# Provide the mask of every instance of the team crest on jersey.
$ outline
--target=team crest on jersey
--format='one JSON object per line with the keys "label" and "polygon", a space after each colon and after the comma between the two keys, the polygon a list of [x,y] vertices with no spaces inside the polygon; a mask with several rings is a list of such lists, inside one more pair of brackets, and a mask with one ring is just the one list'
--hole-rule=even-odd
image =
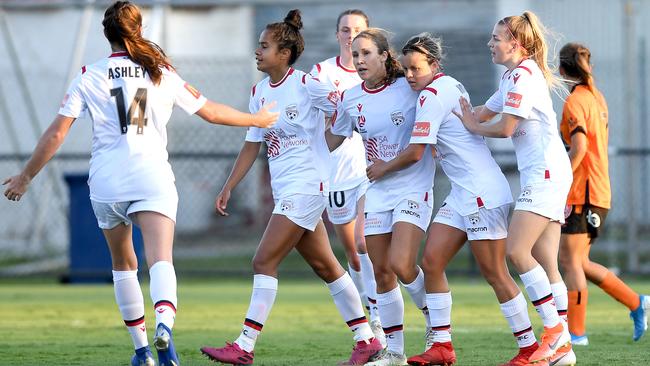
{"label": "team crest on jersey", "polygon": [[415,210],[419,209],[419,204],[417,202],[410,200],[408,200],[408,206],[410,210]]}
{"label": "team crest on jersey", "polygon": [[294,205],[293,201],[289,199],[286,199],[281,201],[280,207],[282,212],[293,210],[294,206]]}
{"label": "team crest on jersey", "polygon": [[292,104],[288,106],[287,106],[285,110],[285,114],[288,119],[293,121],[294,120],[297,118],[298,118],[299,114],[296,104]]}
{"label": "team crest on jersey", "polygon": [[526,186],[522,189],[521,194],[521,196],[524,197],[529,196],[531,194],[532,188],[531,186]]}
{"label": "team crest on jersey", "polygon": [[471,225],[477,225],[480,221],[480,217],[478,212],[476,213],[474,213],[468,216],[469,221]]}
{"label": "team crest on jersey", "polygon": [[404,121],[404,117],[401,111],[395,111],[391,113],[391,119],[393,123],[397,126],[400,126]]}
{"label": "team crest on jersey", "polygon": [[201,95],[201,93],[195,88],[188,83],[186,82],[184,86],[186,90],[188,90],[197,100]]}

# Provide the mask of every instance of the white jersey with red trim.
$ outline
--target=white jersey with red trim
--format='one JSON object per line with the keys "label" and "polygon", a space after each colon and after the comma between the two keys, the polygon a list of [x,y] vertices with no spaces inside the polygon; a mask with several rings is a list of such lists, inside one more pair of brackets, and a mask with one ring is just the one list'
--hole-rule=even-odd
{"label": "white jersey with red trim", "polygon": [[[364,145],[361,137],[357,132],[353,132],[352,136],[346,139],[338,148],[331,152],[332,168],[333,175],[330,178],[330,191],[341,191],[353,188],[367,180],[365,171],[366,167]],[[361,79],[358,75],[355,69],[346,69],[340,62],[340,56],[336,56],[315,65],[309,73],[332,88],[342,92],[361,83]]]}
{"label": "white jersey with red trim", "polygon": [[131,60],[125,52],[118,52],[105,59],[84,67],[72,82],[63,101],[59,114],[78,119],[87,109],[93,122],[93,137],[89,176],[90,198],[98,202],[118,202],[157,198],[175,194],[174,177],[168,160],[166,127],[175,104],[190,114],[195,114],[208,100],[171,70],[163,68],[160,85],[154,85],[145,69]]}
{"label": "white jersey with red trim", "polygon": [[498,113],[507,113],[523,118],[518,124],[512,137],[517,159],[521,186],[549,179],[555,181],[572,181],[572,172],[569,159],[558,132],[557,124],[548,87],[542,72],[534,60],[526,59],[521,64],[511,71],[506,71],[502,77],[498,90],[489,99],[485,105],[489,110]]}
{"label": "white jersey with red trim", "polygon": [[265,103],[277,101],[275,110],[280,112],[280,116],[276,124],[271,128],[249,127],[246,137],[246,142],[266,142],[273,195],[276,199],[291,194],[328,194],[331,169],[329,151],[324,137],[325,125],[323,113],[330,115],[335,111],[338,95],[336,91],[301,71],[290,68],[282,80],[273,85],[268,76],[253,87],[249,105],[250,113],[256,113]]}
{"label": "white jersey with red trim", "polygon": [[[401,77],[393,83],[374,90],[367,89],[363,83],[344,92],[337,108],[337,114],[332,129],[332,133],[348,137],[352,135],[354,129],[358,130],[364,140],[367,162],[376,158],[388,161],[394,159],[399,153],[408,147],[415,118],[415,104],[419,94],[411,89],[405,78]],[[430,148],[427,147],[422,159],[404,170],[387,174],[382,179],[370,183],[366,196],[365,212],[380,212],[392,210],[402,200],[411,193],[425,194],[427,200],[433,199],[429,195],[432,188],[435,168]]]}
{"label": "white jersey with red trim", "polygon": [[451,192],[446,202],[463,217],[476,212],[481,207],[492,209],[514,202],[507,180],[492,156],[483,136],[470,133],[452,111],[460,111],[459,97],[463,96],[469,101],[469,96],[462,84],[452,77],[439,73],[427,87],[421,91],[417,102],[415,122],[410,144],[426,144],[435,145],[436,157],[451,183]]}

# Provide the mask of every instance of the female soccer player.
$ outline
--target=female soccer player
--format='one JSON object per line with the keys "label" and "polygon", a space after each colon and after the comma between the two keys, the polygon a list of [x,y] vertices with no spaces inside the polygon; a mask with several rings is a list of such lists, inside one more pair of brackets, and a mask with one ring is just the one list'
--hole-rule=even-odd
{"label": "female soccer player", "polygon": [[412,365],[425,365],[452,364],[457,360],[451,341],[451,315],[452,299],[444,269],[468,239],[481,272],[493,289],[520,348],[520,353],[505,365],[516,365],[528,362],[528,358],[538,347],[527,311],[527,303],[508,271],[505,260],[508,212],[512,197],[508,182],[492,156],[483,137],[468,132],[452,111],[460,109],[459,100],[461,95],[469,101],[469,96],[462,84],[455,79],[442,73],[443,54],[441,40],[427,33],[423,33],[410,39],[402,49],[402,62],[406,77],[412,89],[420,92],[416,108],[415,122],[409,147],[396,158],[387,162],[379,159],[367,169],[370,180],[379,180],[389,173],[397,172],[420,160],[424,154],[426,146],[430,146],[451,182],[452,189],[430,226],[422,263],[425,275],[426,297],[434,340],[433,346],[421,355],[410,357],[407,362]]}
{"label": "female soccer player", "polygon": [[[361,201],[368,184],[365,172],[366,165],[363,143],[361,137],[357,132],[353,132],[352,137],[344,141],[331,155],[333,169],[330,178],[330,190],[328,204],[326,208],[329,220],[334,224],[335,231],[344,248],[348,262],[348,269],[364,304],[369,311],[371,328],[378,339],[385,344],[385,339],[379,318],[376,302],[376,285],[371,261],[367,253],[363,229],[363,205]],[[330,58],[315,65],[309,73],[334,90],[342,92],[351,87],[360,84],[361,80],[356,71],[352,59],[351,44],[354,37],[369,26],[368,16],[362,11],[357,9],[349,9],[338,15],[336,36],[340,49],[339,56]]]}
{"label": "female soccer player", "polygon": [[241,334],[235,341],[221,348],[204,347],[200,350],[212,360],[232,364],[253,364],[253,347],[273,305],[278,287],[278,265],[294,247],[322,280],[327,283],[336,306],[352,331],[356,342],[351,358],[344,364],[355,365],[363,364],[382,349],[380,342],[374,337],[364,314],[359,295],[348,273],[341,267],[333,253],[321,217],[327,202],[329,173],[329,153],[324,137],[325,125],[322,114],[333,114],[338,97],[338,93],[306,74],[291,67],[304,50],[304,41],[300,32],[302,24],[299,10],[291,10],[283,22],[268,24],[261,34],[255,54],[258,69],[269,76],[253,87],[249,106],[251,111],[257,111],[269,100],[277,100],[282,115],[278,123],[273,129],[251,128],[230,175],[216,200],[216,210],[224,216],[231,192],[246,174],[256,159],[262,142],[266,142],[275,208],[253,259],[254,280],[251,300]]}
{"label": "female soccer player", "polygon": [[[404,304],[397,279],[404,285],[416,304],[425,314],[428,329],[428,318],[426,311],[423,271],[415,264],[419,245],[430,222],[432,211],[433,158],[428,146],[422,159],[398,174],[391,174],[379,181],[371,181],[365,196],[365,219],[364,230],[369,253],[373,263],[377,287],[377,302],[384,332],[387,337],[387,348],[377,360],[368,365],[405,365],[403,330]],[[353,41],[352,52],[356,69],[363,82],[343,93],[337,109],[337,115],[327,141],[331,150],[351,136],[356,127],[365,142],[367,160],[370,165],[379,159],[389,160],[395,157],[408,145],[414,121],[417,93],[412,91],[403,75],[400,63],[395,59],[385,36],[381,30],[371,28],[360,33]]]}
{"label": "female soccer player", "polygon": [[634,324],[633,340],[638,341],[647,329],[647,311],[650,307],[650,298],[638,294],[605,267],[588,259],[591,245],[599,235],[611,203],[611,194],[608,170],[608,108],[604,97],[596,87],[592,71],[589,48],[576,43],[568,43],[560,50],[560,73],[567,82],[572,91],[565,103],[560,128],[565,143],[570,146],[569,155],[573,172],[573,183],[567,199],[567,212],[571,212],[562,228],[560,251],[560,263],[563,268],[568,291],[568,322],[573,345],[589,345],[585,329],[586,309],[588,296],[586,278],[597,285],[607,293],[630,309],[630,316]]}
{"label": "female soccer player", "polygon": [[[527,11],[519,16],[509,16],[496,23],[489,44],[493,62],[508,67],[501,79],[498,91],[483,105],[473,110],[466,98],[461,98],[462,113],[459,117],[470,132],[490,137],[511,137],[514,145],[520,176],[521,192],[516,203],[506,242],[506,253],[519,275],[544,324],[544,330],[539,348],[529,357],[529,362],[564,362],[560,358],[572,357],[569,331],[557,311],[566,311],[567,298],[566,289],[557,267],[557,258],[560,235],[560,226],[564,221],[564,207],[568,191],[572,181],[570,164],[557,129],[548,86],[555,86],[559,83],[547,64],[547,45],[544,37],[545,29],[534,13]],[[500,119],[494,123],[481,123],[493,118],[498,113],[502,113]]]}
{"label": "female soccer player", "polygon": [[270,126],[278,119],[278,113],[271,113],[266,107],[254,115],[242,113],[227,106],[209,101],[177,75],[163,50],[154,43],[141,37],[142,17],[138,7],[127,1],[117,1],[106,10],[103,21],[104,32],[113,52],[109,57],[83,67],[68,89],[58,114],[43,135],[22,172],[4,181],[6,198],[17,202],[25,193],[31,181],[52,157],[63,142],[73,122],[88,110],[93,124],[93,140],[90,164],[90,198],[99,226],[103,231],[111,253],[116,301],[136,349],[131,365],[155,365],[148,344],[144,318],[144,301],[137,275],[137,260],[132,243],[132,222],[141,227],[150,277],[150,290],[156,316],[156,331],[154,341],[160,365],[179,365],[172,339],[172,333],[177,303],[176,278],[172,260],[172,246],[178,197],[166,149],[166,127],[174,105],[178,105],[189,114],[197,114],[208,122],[237,126]]}

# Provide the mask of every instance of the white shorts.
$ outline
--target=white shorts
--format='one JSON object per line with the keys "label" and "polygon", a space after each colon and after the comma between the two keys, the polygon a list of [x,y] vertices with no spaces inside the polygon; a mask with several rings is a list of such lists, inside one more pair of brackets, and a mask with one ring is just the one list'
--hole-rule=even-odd
{"label": "white shorts", "polygon": [[425,201],[423,197],[418,199],[414,197],[400,201],[396,207],[392,210],[380,212],[365,212],[364,231],[365,236],[391,233],[393,225],[398,222],[407,222],[415,225],[426,232],[431,220],[433,205],[432,198]]}
{"label": "white shorts", "polygon": [[527,211],[535,213],[548,218],[551,221],[556,221],[562,224],[565,222],[565,209],[567,196],[571,185],[570,180],[568,183],[562,182],[553,182],[549,180],[545,181],[528,184],[522,188],[519,197],[516,199],[515,210]]}
{"label": "white shorts", "polygon": [[364,195],[367,190],[369,184],[366,179],[364,182],[353,188],[342,191],[331,191],[329,194],[328,204],[326,208],[329,220],[334,224],[340,225],[348,223],[354,220],[357,216],[359,199]]}
{"label": "white shorts", "polygon": [[320,220],[323,212],[326,206],[327,197],[320,195],[293,194],[275,200],[275,206],[272,213],[285,216],[290,220],[299,226],[311,231],[314,231]]}
{"label": "white shorts", "polygon": [[91,200],[92,207],[98,222],[98,226],[102,229],[111,229],[120,224],[128,225],[132,224],[131,214],[143,211],[150,211],[159,213],[168,217],[175,222],[178,203],[178,195],[170,196],[162,199],[150,200],[144,200],[121,202],[109,203],[99,202]]}
{"label": "white shorts", "polygon": [[510,204],[505,205],[491,209],[483,207],[479,208],[478,212],[466,216],[462,216],[452,207],[445,202],[437,213],[433,221],[439,223],[453,227],[465,232],[469,241],[480,240],[495,240],[507,238],[508,222],[508,217]]}

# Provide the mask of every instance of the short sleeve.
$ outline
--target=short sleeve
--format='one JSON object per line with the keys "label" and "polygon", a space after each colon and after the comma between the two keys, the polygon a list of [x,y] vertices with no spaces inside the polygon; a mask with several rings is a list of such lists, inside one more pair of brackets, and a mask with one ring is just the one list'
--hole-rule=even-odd
{"label": "short sleeve", "polygon": [[410,143],[415,144],[437,144],[437,134],[441,124],[445,119],[448,113],[443,106],[441,101],[436,94],[435,89],[425,88],[420,94],[416,103],[416,116],[411,138]]}
{"label": "short sleeve", "polygon": [[69,117],[78,118],[86,111],[87,107],[82,91],[82,72],[80,72],[72,81],[62,101],[58,114]]}
{"label": "short sleeve", "polygon": [[327,116],[331,116],[336,110],[337,105],[339,101],[339,93],[336,89],[332,89],[328,84],[321,82],[318,78],[310,76],[308,73],[303,76],[303,82],[305,85],[313,106],[318,109],[324,112]]}
{"label": "short sleeve", "polygon": [[332,124],[331,131],[333,134],[347,137],[351,137],[353,132],[352,122],[350,117],[345,108],[344,103],[341,102],[337,104],[336,112],[332,117]]}
{"label": "short sleeve", "polygon": [[568,128],[569,135],[572,136],[577,133],[587,134],[587,125],[585,109],[583,105],[575,98],[571,98],[571,95],[567,100],[563,108],[562,119],[561,123],[566,125]]}
{"label": "short sleeve", "polygon": [[189,114],[194,114],[206,104],[207,98],[201,94],[198,90],[188,83],[184,81],[181,77],[174,72],[170,71],[164,71],[165,75],[169,82],[173,91],[175,105],[179,106]]}
{"label": "short sleeve", "polygon": [[523,118],[529,118],[533,108],[534,88],[532,75],[526,69],[520,68],[515,68],[505,84],[507,87],[502,98],[506,98],[503,101],[503,108],[502,113],[506,113]]}
{"label": "short sleeve", "polygon": [[503,109],[503,97],[500,89],[499,89],[489,98],[485,104],[485,107],[489,109],[491,111],[497,113],[501,113]]}

